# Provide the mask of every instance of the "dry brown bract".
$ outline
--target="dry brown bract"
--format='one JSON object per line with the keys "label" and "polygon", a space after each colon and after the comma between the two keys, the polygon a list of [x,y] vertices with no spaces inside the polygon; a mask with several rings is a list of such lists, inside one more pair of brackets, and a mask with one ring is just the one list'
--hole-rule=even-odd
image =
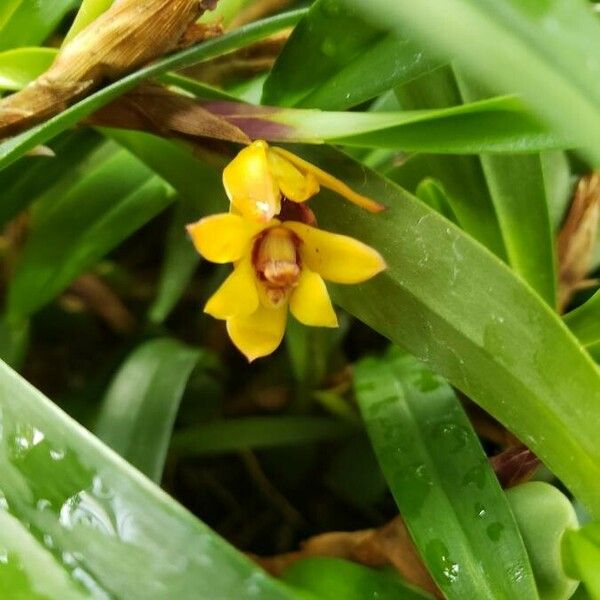
{"label": "dry brown bract", "polygon": [[593,173],[581,179],[578,185],[574,199],[558,238],[559,288],[559,306],[562,313],[566,308],[574,293],[588,284],[586,278],[589,268],[597,237],[600,214],[600,173]]}
{"label": "dry brown bract", "polygon": [[107,81],[115,80],[161,56],[185,45],[214,36],[214,28],[200,26],[195,23],[201,14],[215,7],[217,0],[118,0],[110,9],[80,33],[64,47],[49,70],[23,90],[0,101],[0,139],[13,135],[60,112],[77,100],[89,94]]}

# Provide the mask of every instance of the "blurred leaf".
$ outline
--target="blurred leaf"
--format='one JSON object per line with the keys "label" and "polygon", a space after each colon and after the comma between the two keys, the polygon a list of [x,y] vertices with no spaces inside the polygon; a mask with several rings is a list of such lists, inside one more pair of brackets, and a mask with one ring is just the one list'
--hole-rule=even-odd
{"label": "blurred leaf", "polygon": [[416,196],[431,208],[445,217],[452,222],[457,223],[457,218],[452,208],[452,204],[444,190],[441,183],[431,178],[428,178],[421,181],[415,191]]}
{"label": "blurred leaf", "polygon": [[596,347],[600,350],[600,289],[595,294],[582,305],[564,316],[564,321],[571,330],[579,339],[582,344],[588,348]]}
{"label": "blurred leaf", "polygon": [[590,597],[594,600],[600,599],[600,523],[596,522],[586,525],[578,530],[567,531],[563,537],[562,552],[564,567],[568,575],[583,582]]}
{"label": "blurred leaf", "polygon": [[170,55],[115,82],[110,84],[62,112],[58,115],[35,127],[0,144],[0,170],[4,168],[37,146],[45,143],[61,132],[75,125],[101,107],[133,88],[146,79],[153,78],[172,70],[177,70],[234,50],[268,36],[297,22],[305,11],[301,10],[287,13],[251,24],[219,37],[205,41],[201,44]]}
{"label": "blurred leaf", "polygon": [[[430,154],[413,156],[388,174],[391,179],[412,193],[416,193],[417,186],[425,178],[431,177],[440,181],[443,186],[457,222],[463,230],[485,245],[500,258],[506,259],[506,251],[492,200],[485,179],[480,161],[477,156],[461,156]],[[402,107],[406,109],[428,109],[452,107],[463,104],[463,100],[458,88],[453,69],[448,66],[436,70],[417,80],[396,88],[395,93]]]}
{"label": "blurred leaf", "polygon": [[388,270],[374,279],[358,286],[329,285],[335,301],[346,310],[383,335],[405,347],[490,413],[532,449],[587,507],[593,515],[600,515],[600,441],[593,415],[600,415],[600,372],[582,347],[553,311],[527,286],[493,255],[455,226],[395,185],[341,154],[325,147],[295,148],[299,154],[340,178],[354,189],[387,205],[388,210],[380,215],[368,214],[347,204],[325,190],[311,204],[322,228],[355,237],[379,250],[388,263]]}
{"label": "blurred leaf", "polygon": [[144,343],[130,354],[118,371],[106,393],[94,432],[98,437],[156,483],[160,482],[178,408],[191,372],[202,357],[201,351],[186,346],[174,339],[162,338]]}
{"label": "blurred leaf", "polygon": [[[545,179],[545,172],[541,155],[527,155],[521,154],[504,156],[482,155],[481,161],[488,187],[494,206],[507,254],[508,264],[530,284],[551,307],[555,308],[557,304],[556,275],[556,266],[554,238],[549,216],[550,196],[549,183]],[[476,101],[486,97],[485,92],[467,78],[459,77],[460,90],[467,101]]]}
{"label": "blurred leaf", "polygon": [[[596,165],[600,162],[600,88],[596,84],[600,76],[600,25],[589,4],[581,0],[553,0],[535,1],[503,0],[423,0],[416,3],[393,2],[378,0],[367,3],[351,0],[353,7],[382,26],[402,32],[409,31],[441,55],[457,60],[466,70],[499,93],[520,93],[526,102],[559,133],[570,136]],[[431,18],[441,14],[444,18]]]}
{"label": "blurred leaf", "polygon": [[40,45],[49,36],[67,13],[77,5],[77,0],[3,0],[0,10],[0,51],[16,47]]}
{"label": "blurred leaf", "polygon": [[480,598],[537,599],[538,595],[522,538],[503,492],[474,431],[452,388],[410,356],[400,353],[387,359],[365,359],[355,369],[355,387],[360,407],[378,459],[405,522],[417,547],[433,578],[448,599]]}
{"label": "blurred leaf", "polygon": [[206,163],[198,160],[184,145],[143,133],[117,130],[104,130],[104,132],[136,156],[156,173],[169,182],[180,193],[171,225],[167,234],[165,254],[163,262],[158,292],[148,314],[151,321],[157,323],[164,321],[184,292],[192,277],[200,259],[189,238],[185,229],[185,225],[193,222],[208,214],[227,211],[229,203],[223,188],[220,172]]}
{"label": "blurred leaf", "polygon": [[0,202],[0,224],[5,224],[33,202],[41,195],[52,194],[59,196],[82,177],[108,153],[115,150],[101,146],[102,138],[92,131],[83,130],[64,133],[51,143],[55,157],[26,157],[0,172],[0,189],[2,189],[2,202]]}
{"label": "blurred leaf", "polygon": [[196,205],[183,197],[179,197],[166,236],[164,254],[158,286],[154,300],[148,311],[148,319],[154,323],[162,323],[169,315],[186,290],[200,262],[200,257],[187,236],[185,226],[198,219],[198,211]]}
{"label": "blurred leaf", "polygon": [[561,558],[561,544],[565,531],[578,527],[578,521],[573,507],[568,498],[556,488],[547,483],[539,481],[532,481],[506,490],[507,497],[528,551],[541,600],[566,600],[571,597],[578,585],[578,581],[568,578],[564,571]]}
{"label": "blurred leaf", "polygon": [[566,153],[558,151],[556,152],[545,152],[540,155],[548,203],[548,208],[553,234],[557,233],[563,220],[568,207],[571,201],[572,185],[570,164]]}
{"label": "blurred leaf", "polygon": [[28,349],[30,337],[30,324],[28,320],[12,320],[3,315],[0,319],[0,359],[15,369],[20,369]]}
{"label": "blurred leaf", "polygon": [[[424,55],[423,51],[405,39],[372,26],[356,15],[345,0],[317,0],[311,7],[308,13],[296,27],[266,80],[262,99],[264,104],[318,108],[329,110],[340,110],[362,103],[403,82],[414,78],[434,67],[434,63]],[[368,77],[367,73],[377,73],[377,77]]]}
{"label": "blurred leaf", "polygon": [[282,576],[283,580],[301,589],[306,589],[322,600],[422,600],[431,598],[431,596],[412,587],[403,582],[400,577],[390,572],[382,572],[338,558],[322,557],[310,557],[295,562],[292,566],[285,570]]}
{"label": "blurred leaf", "polygon": [[35,539],[24,524],[3,510],[0,513],[0,554],[2,566],[0,570],[0,595],[4,598],[12,600],[45,600],[50,597],[64,600],[82,600],[89,597],[80,587],[75,578],[70,578],[64,568],[44,545]]}
{"label": "blurred leaf", "polygon": [[82,0],[81,5],[74,20],[72,25],[64,39],[63,44],[67,43],[75,36],[109,8],[113,4],[113,0]]}
{"label": "blurred leaf", "polygon": [[357,431],[356,427],[343,421],[319,417],[297,417],[280,416],[276,417],[251,417],[210,422],[202,426],[175,432],[171,447],[174,452],[183,455],[198,455],[231,452],[242,450],[267,448],[290,445],[307,444],[343,438]]}
{"label": "blurred leaf", "polygon": [[[259,597],[266,600],[292,599],[300,596],[268,576],[65,414],[4,364],[0,362],[0,500],[3,509],[22,523],[21,538],[12,519],[5,512],[0,535],[0,545],[5,546],[4,535],[8,537],[8,553],[19,547],[27,549],[20,556],[33,590],[43,590],[42,598],[49,597],[51,577],[68,591],[55,566],[59,564],[72,583],[86,589],[85,597],[105,598],[112,597],[140,600],[163,599],[165,595],[182,599],[214,598],[219,599]],[[70,598],[56,586],[57,598]],[[48,558],[45,547],[54,555],[54,565]],[[34,537],[38,548],[29,548]]]}
{"label": "blurred leaf", "polygon": [[33,218],[30,235],[10,284],[8,296],[8,313],[13,316],[25,316],[33,313],[65,289],[73,280],[169,204],[173,197],[167,185],[127,152],[121,151],[107,160],[73,185],[64,197],[46,196]]}
{"label": "blurred leaf", "polygon": [[0,90],[16,91],[22,88],[35,79],[42,73],[49,68],[56,55],[56,50],[48,48],[33,47],[31,48],[22,48],[0,52]]}

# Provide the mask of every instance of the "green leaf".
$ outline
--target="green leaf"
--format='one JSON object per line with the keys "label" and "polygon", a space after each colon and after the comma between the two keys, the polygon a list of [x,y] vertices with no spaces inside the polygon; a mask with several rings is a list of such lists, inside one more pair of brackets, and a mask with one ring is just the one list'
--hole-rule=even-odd
{"label": "green leaf", "polygon": [[91,167],[101,161],[110,149],[101,145],[102,138],[92,131],[84,131],[65,132],[50,144],[55,156],[51,158],[45,156],[37,157],[29,157],[18,162],[0,172],[0,189],[2,189],[2,200],[0,204],[0,224],[5,224],[42,195],[53,194],[59,197],[89,171]]}
{"label": "green leaf", "polygon": [[[329,110],[339,110],[362,103],[403,82],[412,79],[433,68],[435,64],[425,56],[422,50],[405,39],[372,26],[356,15],[345,0],[317,0],[294,30],[265,83],[262,100],[264,104],[318,108]],[[377,73],[377,77],[368,77],[367,73]]]}
{"label": "green leaf", "polygon": [[566,532],[563,539],[562,557],[565,569],[568,575],[583,582],[590,597],[594,600],[600,599],[600,523],[596,522],[585,525],[581,530]]}
{"label": "green leaf", "polygon": [[81,31],[108,9],[113,4],[113,0],[82,0],[81,5],[75,19],[64,40],[63,44],[67,43]]}
{"label": "green leaf", "polygon": [[[50,591],[51,577],[59,583],[65,580],[56,573],[57,563],[73,583],[87,589],[84,597],[114,597],[135,600],[157,600],[167,595],[183,599],[259,597],[266,600],[292,600],[300,596],[268,576],[128,464],[76,423],[4,364],[0,362],[0,494],[2,509],[21,522],[23,535],[18,538],[5,528],[10,519],[3,512],[0,545],[5,545],[4,537],[10,537],[8,551],[21,547],[26,549],[22,556],[32,589]],[[54,556],[54,563],[48,560],[48,550]],[[29,548],[34,537],[37,548]],[[70,597],[60,593],[52,598]]]}
{"label": "green leaf", "polygon": [[533,576],[523,542],[505,496],[463,409],[450,386],[410,356],[403,353],[384,359],[365,359],[355,368],[355,387],[359,404],[378,459],[411,536],[436,583],[448,599],[481,598],[497,599],[538,598]]}
{"label": "green leaf", "polygon": [[309,557],[296,562],[285,570],[282,576],[283,580],[301,589],[306,589],[322,600],[364,600],[368,599],[385,600],[426,600],[432,597],[406,584],[396,575],[392,573],[382,572],[338,558],[322,557]]}
{"label": "green leaf", "polygon": [[566,324],[579,339],[581,343],[590,350],[600,351],[600,289],[594,295],[583,304],[563,317]]}
{"label": "green leaf", "polygon": [[[600,71],[600,22],[592,12],[590,4],[580,0],[546,0],[542,1],[498,0],[426,0],[416,3],[376,1],[368,3],[350,0],[356,9],[382,26],[404,32],[409,29],[415,37],[443,56],[455,59],[470,73],[498,93],[520,93],[525,101],[559,133],[570,136],[595,164],[600,163],[600,88],[596,85]],[[431,18],[441,14],[444,18]]]}
{"label": "green leaf", "polygon": [[8,313],[14,317],[22,317],[33,313],[60,293],[79,275],[167,206],[173,198],[168,186],[126,151],[120,151],[79,181],[62,197],[50,193],[39,203],[31,225],[31,233],[10,284],[8,296]]}
{"label": "green leaf", "polygon": [[251,417],[210,422],[202,426],[176,432],[173,437],[171,449],[178,454],[187,455],[197,455],[221,453],[252,449],[259,449],[290,445],[307,444],[343,438],[357,431],[356,427],[345,422],[323,417],[294,417],[280,416],[278,417]]}
{"label": "green leaf", "polygon": [[55,49],[34,47],[35,48],[21,48],[5,51],[0,53],[0,90],[17,91],[24,87],[49,68],[56,56]]}
{"label": "green leaf", "polygon": [[206,103],[205,108],[239,127],[250,137],[277,141],[300,142],[314,144],[324,142],[360,147],[385,148],[414,152],[446,153],[513,152],[528,152],[571,147],[570,139],[552,134],[525,111],[520,101],[515,96],[505,96],[453,107],[428,110],[385,112],[337,112],[302,109],[263,107],[216,101]]}
{"label": "green leaf", "polygon": [[59,598],[66,600],[82,600],[88,597],[79,587],[76,581],[70,578],[65,570],[45,547],[37,541],[24,525],[2,509],[0,515],[0,561],[2,565],[0,572],[0,596],[14,600],[45,600],[49,598]]}
{"label": "green leaf", "polygon": [[505,265],[461,230],[395,185],[341,154],[329,148],[296,148],[299,154],[340,178],[354,189],[387,205],[387,211],[379,215],[367,214],[325,190],[311,203],[322,228],[355,237],[379,250],[388,263],[387,271],[370,281],[358,286],[329,285],[337,303],[371,327],[417,356],[496,418],[532,449],[594,514],[600,517],[600,443],[594,415],[600,415],[600,374],[595,364],[554,312]]}
{"label": "green leaf", "polygon": [[3,0],[3,4],[0,8],[0,51],[17,47],[38,45],[45,41],[68,12],[76,6],[78,0]]}
{"label": "green leaf", "polygon": [[[528,155],[522,154],[503,156],[496,156],[485,154],[480,158],[501,231],[509,263],[515,271],[537,291],[551,307],[555,308],[557,303],[556,288],[556,268],[554,238],[549,214],[550,198],[554,192],[549,189],[551,182],[546,181],[542,157],[538,155]],[[459,77],[461,91],[466,100],[474,101],[485,97],[485,93],[467,79]]]}
{"label": "green leaf", "polygon": [[173,70],[177,70],[231,51],[259,40],[296,23],[306,11],[301,10],[290,12],[251,24],[219,37],[206,41],[199,45],[171,55],[133,73],[105,87],[45,122],[0,144],[0,170],[4,168],[37,146],[45,143],[66,129],[72,127],[98,109],[133,88],[146,79],[153,78]]}
{"label": "green leaf", "polygon": [[201,352],[170,338],[163,338],[146,342],[133,351],[120,368],[105,395],[99,418],[94,431],[98,437],[156,483],[160,482],[176,416],[189,376],[201,357]]}
{"label": "green leaf", "polygon": [[[461,228],[486,246],[502,259],[506,259],[506,251],[492,200],[483,173],[480,160],[475,156],[461,156],[426,154],[421,154],[410,158],[387,175],[409,191],[416,193],[417,186],[426,176],[438,179],[444,187],[451,207]],[[417,80],[396,88],[395,93],[402,107],[406,109],[434,109],[462,105],[463,100],[458,88],[453,68],[443,67]]]}
{"label": "green leaf", "polygon": [[208,214],[227,211],[229,202],[223,188],[220,171],[199,160],[183,145],[142,133],[108,129],[103,132],[126,148],[156,173],[162,176],[180,193],[171,224],[167,235],[165,252],[157,295],[148,313],[149,319],[156,324],[164,321],[181,297],[190,281],[200,260],[185,230],[185,225],[191,223]]}

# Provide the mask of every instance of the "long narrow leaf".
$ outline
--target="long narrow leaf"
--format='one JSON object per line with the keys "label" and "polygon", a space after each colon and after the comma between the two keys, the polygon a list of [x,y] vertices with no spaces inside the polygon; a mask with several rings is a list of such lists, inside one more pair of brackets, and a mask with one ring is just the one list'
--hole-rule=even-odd
{"label": "long narrow leaf", "polygon": [[107,391],[95,430],[96,435],[129,462],[157,483],[160,482],[175,419],[188,378],[201,357],[200,351],[186,346],[174,339],[164,338],[148,342],[137,348],[126,360],[116,375]]}
{"label": "long narrow leaf", "polygon": [[[374,1],[368,3],[352,0],[353,6],[363,14],[368,14],[376,23],[403,32],[408,28],[419,39],[448,59],[456,59],[471,73],[500,93],[521,93],[529,105],[553,126],[553,130],[572,137],[596,165],[600,160],[600,89],[596,84],[600,75],[600,24],[589,3],[582,0],[546,0],[542,2],[521,2],[512,0],[422,0],[417,3]],[[436,14],[444,18],[432,18]]]}
{"label": "long narrow leaf", "polygon": [[[424,55],[423,51],[405,39],[372,26],[357,16],[345,0],[318,0],[311,7],[308,13],[296,27],[265,83],[262,100],[264,104],[318,108],[329,110],[339,110],[364,102],[397,85],[418,76],[434,67],[434,63]],[[366,73],[377,73],[377,77],[367,77]]]}
{"label": "long narrow leaf", "polygon": [[355,385],[360,407],[381,466],[412,537],[431,574],[447,599],[482,598],[495,599],[538,598],[531,569],[522,539],[505,497],[463,409],[450,386],[407,354],[387,359],[369,359],[358,364],[355,374]]}
{"label": "long narrow leaf", "polygon": [[[176,597],[182,600],[204,598],[223,600],[256,597],[267,600],[291,600],[299,596],[270,578],[128,464],[81,427],[4,364],[0,364],[0,496],[3,508],[20,521],[38,542],[46,546],[71,580],[83,586],[85,597],[115,597],[136,600],[157,600],[167,597]],[[40,568],[39,549],[29,551],[27,572],[31,574],[30,584],[37,590],[46,585],[52,571]],[[30,543],[28,538],[22,541],[12,540],[13,545]]]}

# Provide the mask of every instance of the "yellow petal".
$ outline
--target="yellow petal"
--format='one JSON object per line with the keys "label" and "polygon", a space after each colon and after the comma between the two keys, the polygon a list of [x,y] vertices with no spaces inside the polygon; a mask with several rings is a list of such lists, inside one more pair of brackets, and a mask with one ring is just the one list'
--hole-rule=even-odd
{"label": "yellow petal", "polygon": [[285,329],[287,317],[287,304],[275,309],[268,309],[259,304],[257,309],[252,315],[235,317],[227,320],[227,331],[233,343],[247,358],[251,362],[258,358],[268,355],[275,351],[282,341]]}
{"label": "yellow petal", "polygon": [[318,181],[312,173],[303,174],[291,163],[286,159],[269,149],[267,153],[268,160],[271,171],[276,180],[281,191],[287,198],[295,202],[303,202],[318,193],[319,189]]}
{"label": "yellow petal", "polygon": [[202,219],[194,224],[188,225],[187,229],[198,252],[207,260],[217,263],[224,263],[238,261],[247,250],[251,239],[263,229],[264,225],[255,223],[234,214],[224,213],[210,216]]}
{"label": "yellow petal", "polygon": [[299,169],[307,174],[311,173],[321,185],[338,193],[352,203],[362,208],[375,213],[385,210],[385,206],[365,196],[361,195],[354,191],[348,186],[340,180],[309,162],[302,159],[296,155],[282,148],[276,147],[271,147],[270,151],[277,154],[291,162]]}
{"label": "yellow petal", "polygon": [[226,319],[236,316],[246,316],[251,314],[258,308],[259,298],[250,257],[249,255],[237,263],[234,270],[208,301],[204,309],[205,312],[218,319]]}
{"label": "yellow petal", "polygon": [[281,211],[281,199],[278,185],[270,171],[267,155],[267,144],[262,141],[257,141],[242,150],[224,170],[223,175],[223,183],[227,194],[230,200],[246,218],[266,222]]}
{"label": "yellow petal", "polygon": [[336,314],[332,306],[330,298],[324,281],[318,274],[304,268],[298,285],[292,293],[290,300],[290,310],[297,320],[308,326],[337,327],[338,323]]}
{"label": "yellow petal", "polygon": [[325,279],[333,282],[349,284],[358,283],[369,279],[386,268],[386,264],[383,258],[376,250],[353,238],[320,230],[298,222],[288,221],[283,225],[294,231],[303,242],[300,246],[300,253],[303,263],[311,270],[319,274]]}

